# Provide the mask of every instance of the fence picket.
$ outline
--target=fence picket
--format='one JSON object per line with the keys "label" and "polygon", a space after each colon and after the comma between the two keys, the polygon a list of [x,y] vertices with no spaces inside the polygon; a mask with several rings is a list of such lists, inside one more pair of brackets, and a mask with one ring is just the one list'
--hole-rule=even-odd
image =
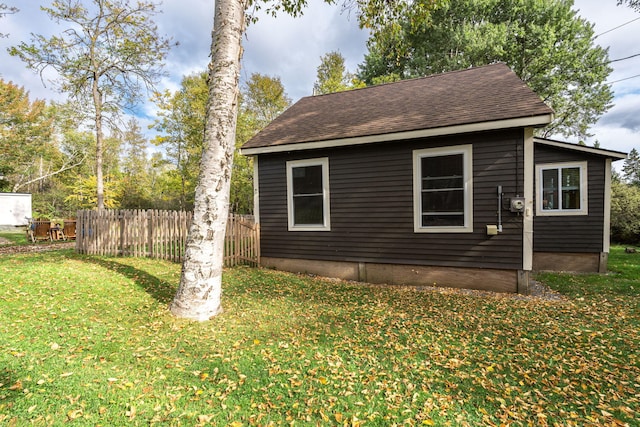
{"label": "fence picket", "polygon": [[[104,210],[100,211],[80,210],[77,215],[76,252],[91,255],[145,257],[170,260],[174,262],[181,262],[185,251],[188,232],[193,216],[192,212],[178,211],[143,210]],[[230,214],[227,222],[224,246],[224,263],[226,268],[241,264],[259,265],[260,259],[259,225],[254,223],[252,217]]]}

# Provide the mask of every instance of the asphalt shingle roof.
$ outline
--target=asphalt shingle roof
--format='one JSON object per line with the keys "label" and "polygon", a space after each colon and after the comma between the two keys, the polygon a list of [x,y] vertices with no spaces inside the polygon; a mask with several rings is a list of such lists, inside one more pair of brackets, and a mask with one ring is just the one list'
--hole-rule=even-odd
{"label": "asphalt shingle roof", "polygon": [[294,104],[244,145],[242,149],[269,147],[330,140],[388,134],[529,117],[553,114],[552,110],[505,64],[500,63],[491,65],[348,91],[324,95],[304,97]]}

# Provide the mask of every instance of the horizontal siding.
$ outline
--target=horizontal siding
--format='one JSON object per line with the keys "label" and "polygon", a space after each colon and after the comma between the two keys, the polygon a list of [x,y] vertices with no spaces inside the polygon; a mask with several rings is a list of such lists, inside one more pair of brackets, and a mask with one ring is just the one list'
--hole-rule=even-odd
{"label": "horizontal siding", "polygon": [[601,157],[548,146],[536,145],[535,152],[535,164],[546,163],[554,163],[578,161],[587,161],[588,187],[588,215],[564,216],[534,216],[534,251],[541,252],[550,252],[597,253],[603,250],[605,159]]}
{"label": "horizontal siding", "polygon": [[[303,152],[269,154],[261,155],[259,166],[261,239],[261,254],[266,257],[289,258],[444,266],[519,269],[522,265],[522,217],[503,210],[504,232],[497,236],[486,236],[486,224],[497,224],[497,185],[502,185],[507,197],[522,193],[522,131],[508,131],[473,135],[368,145]],[[413,190],[412,153],[417,149],[473,143],[474,195],[474,233],[413,233]],[[287,231],[286,161],[317,157],[329,157],[330,180],[331,232],[291,232]]]}

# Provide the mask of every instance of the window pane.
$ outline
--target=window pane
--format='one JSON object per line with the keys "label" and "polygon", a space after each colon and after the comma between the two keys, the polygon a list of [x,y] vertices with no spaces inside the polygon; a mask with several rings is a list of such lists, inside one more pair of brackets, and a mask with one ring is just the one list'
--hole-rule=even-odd
{"label": "window pane", "polygon": [[574,167],[576,168],[566,168],[562,169],[562,209],[580,209],[580,168]]}
{"label": "window pane", "polygon": [[296,167],[292,168],[293,180],[293,195],[306,194],[321,194],[323,182],[322,177],[322,165],[312,165],[314,166]]}
{"label": "window pane", "polygon": [[425,157],[421,158],[421,197],[422,227],[464,226],[464,154],[458,154],[441,156]]}
{"label": "window pane", "polygon": [[464,190],[445,190],[443,191],[431,191],[423,193],[422,202],[422,212],[452,212],[463,213],[464,209]]}
{"label": "window pane", "polygon": [[422,215],[422,227],[458,226],[464,226],[464,214],[452,215],[444,215],[432,214],[430,215]]}
{"label": "window pane", "polygon": [[293,202],[294,204],[294,225],[324,225],[323,216],[323,195],[314,195],[312,196],[294,196]]}
{"label": "window pane", "polygon": [[463,174],[463,154],[454,154],[456,155],[451,155],[431,157],[422,157],[422,177],[425,178],[444,177],[455,176],[461,177]]}
{"label": "window pane", "polygon": [[553,210],[559,208],[558,199],[558,169],[547,169],[542,172],[543,185],[542,196],[542,206],[543,210]]}

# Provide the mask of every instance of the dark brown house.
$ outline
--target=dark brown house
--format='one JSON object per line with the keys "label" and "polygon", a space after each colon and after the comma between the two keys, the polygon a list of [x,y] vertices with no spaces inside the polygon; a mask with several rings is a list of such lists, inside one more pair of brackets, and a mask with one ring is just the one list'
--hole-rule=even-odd
{"label": "dark brown house", "polygon": [[553,112],[505,64],[497,64],[345,92],[302,98],[242,147],[243,154],[254,156],[255,215],[261,225],[261,252],[263,265],[280,269],[377,283],[438,285],[526,293],[532,269],[604,271],[609,247],[609,206],[611,161],[626,157],[623,153],[534,138],[534,129],[551,123]]}

